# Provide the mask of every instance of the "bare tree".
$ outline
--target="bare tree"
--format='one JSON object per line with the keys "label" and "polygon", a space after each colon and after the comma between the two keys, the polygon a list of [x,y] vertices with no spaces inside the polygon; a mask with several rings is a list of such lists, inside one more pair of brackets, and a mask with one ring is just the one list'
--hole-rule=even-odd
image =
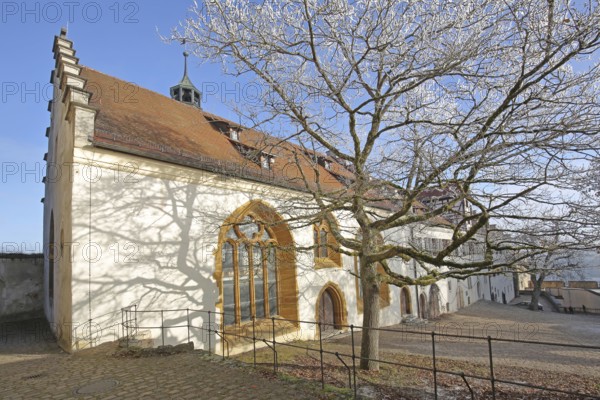
{"label": "bare tree", "polygon": [[582,272],[585,267],[583,257],[588,249],[592,248],[594,244],[587,241],[587,235],[575,236],[576,242],[567,230],[555,223],[553,229],[546,231],[534,228],[529,234],[513,239],[515,246],[521,248],[510,255],[518,261],[520,273],[529,274],[533,285],[532,296],[529,306],[530,310],[537,311],[543,283],[548,277],[559,278],[576,275],[582,276]]}
{"label": "bare tree", "polygon": [[[226,0],[195,3],[188,18],[173,34],[172,39],[185,39],[199,59],[222,62],[226,73],[250,78],[264,87],[263,96],[245,108],[246,121],[310,149],[295,156],[295,162],[311,162],[317,173],[303,178],[316,207],[311,218],[326,218],[332,212],[345,212],[359,223],[361,235],[351,237],[337,228],[332,230],[342,251],[359,257],[364,304],[364,328],[379,326],[379,288],[382,281],[400,286],[431,283],[447,277],[463,278],[509,264],[493,256],[497,251],[514,251],[529,247],[539,250],[540,244],[497,242],[487,227],[493,222],[499,230],[518,235],[524,221],[563,221],[581,223],[572,206],[579,198],[572,193],[573,174],[583,174],[596,155],[598,130],[600,126],[598,48],[600,44],[600,14],[596,0],[576,6],[565,0],[460,1],[330,0],[292,0],[280,1]],[[432,252],[416,241],[389,243],[377,239],[386,231],[442,224],[452,231],[452,238]],[[326,155],[347,170],[338,177],[345,185],[343,190],[330,189],[322,182],[318,159]],[[378,333],[366,330],[362,337],[361,368],[378,369]],[[452,189],[452,199],[419,207],[419,197],[430,188]],[[418,276],[394,271],[387,260],[398,259],[417,262],[424,272]],[[483,245],[483,257],[478,259],[457,257],[457,252],[475,238]],[[443,216],[453,213],[458,204],[467,204],[470,211],[443,222]],[[382,264],[386,274],[378,274],[376,264]]]}

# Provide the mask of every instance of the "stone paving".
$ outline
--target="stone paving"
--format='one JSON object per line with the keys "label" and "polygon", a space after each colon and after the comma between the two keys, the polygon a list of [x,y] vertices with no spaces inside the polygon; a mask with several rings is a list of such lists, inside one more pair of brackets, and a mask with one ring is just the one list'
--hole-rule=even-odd
{"label": "stone paving", "polygon": [[318,399],[326,396],[316,388],[305,383],[294,383],[280,380],[257,373],[250,367],[243,367],[230,360],[221,361],[202,352],[196,351],[181,354],[143,358],[117,358],[113,356],[115,345],[104,345],[70,355],[59,350],[51,338],[40,333],[44,323],[40,320],[26,324],[0,323],[0,399],[20,400],[41,399],[231,399],[239,400],[252,399]]}

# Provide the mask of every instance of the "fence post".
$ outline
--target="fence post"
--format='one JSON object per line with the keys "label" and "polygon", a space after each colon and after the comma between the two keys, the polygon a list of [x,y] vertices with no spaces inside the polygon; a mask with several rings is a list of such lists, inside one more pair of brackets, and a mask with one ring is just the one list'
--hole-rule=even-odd
{"label": "fence post", "polygon": [[252,322],[253,340],[253,358],[254,366],[256,369],[256,333],[255,326],[256,318],[254,315],[252,318]]}
{"label": "fence post", "polygon": [[122,322],[121,326],[122,330],[122,336],[125,336],[125,330],[124,315],[125,313],[123,307],[121,310],[122,318]]}
{"label": "fence post", "polygon": [[323,355],[323,350],[322,335],[322,331],[321,322],[318,322],[319,333],[320,351],[320,361],[321,375],[322,389],[324,389],[324,374]]}
{"label": "fence post", "polygon": [[495,380],[493,366],[492,344],[492,340],[491,336],[487,336],[489,353],[490,369],[490,377],[492,389],[492,399],[496,400],[495,384]]}
{"label": "fence post", "polygon": [[138,327],[137,310],[137,304],[134,304],[134,332],[137,336],[138,331]]}
{"label": "fence post", "polygon": [[131,320],[130,313],[131,312],[128,308],[128,310],[126,310],[125,322],[127,327],[127,348],[129,348],[130,329]]}
{"label": "fence post", "polygon": [[433,331],[431,332],[432,346],[433,370],[434,386],[434,398],[437,400],[438,398],[437,376],[436,362],[435,341],[435,332]]}
{"label": "fence post", "polygon": [[165,344],[164,331],[164,312],[165,311],[161,310],[161,328],[162,346],[166,345]]}
{"label": "fence post", "polygon": [[208,311],[208,350],[210,355],[212,355],[212,343],[211,336],[212,332],[211,330],[212,326],[211,317],[211,311]]}
{"label": "fence post", "polygon": [[356,367],[355,342],[354,331],[354,327],[353,323],[350,327],[351,331],[352,349],[352,354],[353,374],[353,385],[354,399],[358,398],[357,397],[357,393],[356,374]]}
{"label": "fence post", "polygon": [[186,309],[187,315],[187,328],[188,344],[190,343],[190,322],[189,309],[190,308]]}

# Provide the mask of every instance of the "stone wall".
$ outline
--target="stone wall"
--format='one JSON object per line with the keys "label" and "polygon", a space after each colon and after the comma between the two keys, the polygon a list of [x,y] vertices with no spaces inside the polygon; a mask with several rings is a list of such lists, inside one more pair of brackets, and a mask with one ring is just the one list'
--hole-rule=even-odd
{"label": "stone wall", "polygon": [[598,291],[576,288],[562,288],[558,289],[549,289],[548,292],[554,296],[562,296],[562,306],[565,307],[581,308],[584,306],[591,311],[596,312],[600,309],[600,293],[597,293]]}
{"label": "stone wall", "polygon": [[39,316],[43,311],[44,292],[43,259],[43,255],[39,254],[0,254],[0,319],[6,319],[30,316]]}
{"label": "stone wall", "polygon": [[598,289],[599,285],[597,281],[569,281],[568,285],[570,289],[571,288],[590,289]]}

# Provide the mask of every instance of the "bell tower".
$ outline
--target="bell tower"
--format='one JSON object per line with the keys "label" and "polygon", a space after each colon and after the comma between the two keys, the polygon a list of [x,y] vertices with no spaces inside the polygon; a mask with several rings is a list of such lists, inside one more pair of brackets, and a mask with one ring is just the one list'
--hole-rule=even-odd
{"label": "bell tower", "polygon": [[191,81],[188,76],[187,69],[187,60],[190,54],[186,51],[183,53],[184,57],[184,74],[182,79],[177,85],[170,88],[170,94],[172,99],[194,106],[201,109],[201,104],[202,94],[194,85]]}

